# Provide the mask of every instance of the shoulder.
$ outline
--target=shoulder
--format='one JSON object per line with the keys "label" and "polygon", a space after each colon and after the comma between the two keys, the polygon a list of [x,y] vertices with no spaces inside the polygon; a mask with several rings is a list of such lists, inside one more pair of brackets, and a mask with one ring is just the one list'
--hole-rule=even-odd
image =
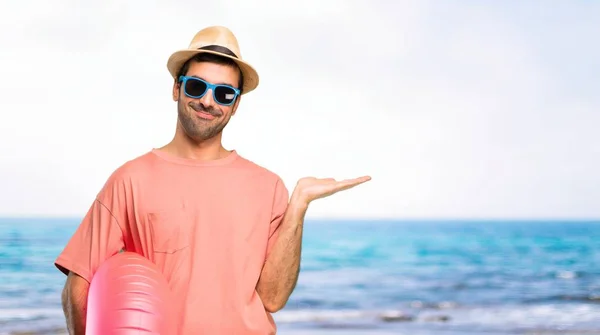
{"label": "shoulder", "polygon": [[238,154],[238,158],[236,161],[236,166],[240,169],[249,174],[250,177],[262,183],[267,183],[273,187],[273,189],[283,189],[287,194],[287,188],[282,178],[279,174],[268,168],[253,161]]}
{"label": "shoulder", "polygon": [[242,156],[238,154],[238,158],[236,161],[236,166],[241,169],[256,176],[256,177],[269,179],[274,181],[278,180],[282,180],[279,174],[264,166],[259,164],[254,161]]}
{"label": "shoulder", "polygon": [[268,192],[269,196],[270,206],[272,207],[273,215],[280,218],[286,210],[289,199],[289,191],[280,175],[269,169],[250,160],[243,158],[238,159],[239,164],[243,164],[244,168],[252,172],[252,178],[261,185],[254,184],[258,190],[268,185],[269,189]]}
{"label": "shoulder", "polygon": [[129,180],[133,177],[141,173],[143,173],[151,169],[152,165],[156,162],[154,155],[150,152],[147,152],[131,159],[123,163],[114,170],[109,176],[109,180],[120,181],[125,180]]}
{"label": "shoulder", "polygon": [[134,181],[142,176],[149,174],[152,169],[152,167],[156,162],[154,156],[149,152],[147,152],[131,159],[123,163],[112,171],[108,177],[100,193],[100,195],[107,193],[119,193],[126,192],[133,185]]}

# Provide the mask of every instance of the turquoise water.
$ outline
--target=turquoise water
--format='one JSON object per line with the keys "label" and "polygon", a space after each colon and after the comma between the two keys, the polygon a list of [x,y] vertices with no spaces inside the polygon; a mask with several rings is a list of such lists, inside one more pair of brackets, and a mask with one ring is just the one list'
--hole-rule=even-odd
{"label": "turquoise water", "polygon": [[[517,334],[550,331],[557,333],[579,330],[600,332],[600,222],[486,221],[313,221],[306,222],[301,275],[297,288],[285,309],[275,314],[281,334],[307,329],[307,333],[355,333],[351,329],[367,334],[385,330],[391,333],[417,334]],[[65,277],[51,264],[79,223],[76,219],[0,219],[0,335],[20,330],[36,330],[42,333],[62,327],[64,322],[60,305],[60,293]]]}

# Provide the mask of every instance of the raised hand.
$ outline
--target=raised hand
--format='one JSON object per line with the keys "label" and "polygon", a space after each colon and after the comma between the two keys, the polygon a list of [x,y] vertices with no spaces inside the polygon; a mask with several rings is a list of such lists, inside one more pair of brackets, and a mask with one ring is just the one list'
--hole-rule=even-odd
{"label": "raised hand", "polygon": [[313,177],[306,177],[299,180],[293,192],[292,197],[295,201],[299,201],[307,205],[312,201],[320,198],[324,198],[334,194],[340,191],[346,190],[371,180],[371,176],[361,176],[363,177],[338,181],[333,178],[327,178],[321,179]]}

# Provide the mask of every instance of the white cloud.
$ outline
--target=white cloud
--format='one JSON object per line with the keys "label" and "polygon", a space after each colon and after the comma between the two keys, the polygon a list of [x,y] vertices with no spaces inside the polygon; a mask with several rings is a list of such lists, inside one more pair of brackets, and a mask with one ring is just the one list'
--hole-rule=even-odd
{"label": "white cloud", "polygon": [[313,204],[312,216],[350,216],[451,217],[600,216],[600,211],[593,201],[600,196],[600,136],[594,126],[600,124],[598,88],[600,47],[591,42],[600,32],[596,19],[600,6],[580,3],[557,9],[533,3],[522,5],[454,5],[416,1],[304,1],[285,3],[266,0],[234,3],[206,2],[113,1],[84,4],[65,0],[52,3],[29,0],[1,4],[0,56],[0,87],[4,98],[0,102],[0,186],[0,213],[8,215],[82,215],[110,172],[125,161],[171,139],[175,123],[175,105],[170,99],[171,81],[166,69],[166,59],[173,50],[186,47],[196,30],[216,23],[230,27],[238,36],[244,57],[252,62],[261,73],[260,89],[244,97],[239,112],[226,131],[226,145],[280,174],[291,189],[304,174],[344,178],[370,173],[374,180],[357,188]]}

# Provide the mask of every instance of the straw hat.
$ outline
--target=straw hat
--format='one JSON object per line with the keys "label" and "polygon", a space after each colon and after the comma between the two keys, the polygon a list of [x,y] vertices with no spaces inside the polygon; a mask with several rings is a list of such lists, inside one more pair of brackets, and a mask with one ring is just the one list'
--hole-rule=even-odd
{"label": "straw hat", "polygon": [[259,82],[259,76],[255,69],[248,63],[243,60],[241,54],[237,39],[234,35],[228,28],[220,26],[211,26],[201,30],[194,36],[187,49],[183,49],[175,52],[168,58],[167,67],[174,80],[185,62],[199,53],[208,53],[222,56],[231,59],[236,62],[242,72],[244,78],[243,83],[242,94],[248,93],[256,88]]}

